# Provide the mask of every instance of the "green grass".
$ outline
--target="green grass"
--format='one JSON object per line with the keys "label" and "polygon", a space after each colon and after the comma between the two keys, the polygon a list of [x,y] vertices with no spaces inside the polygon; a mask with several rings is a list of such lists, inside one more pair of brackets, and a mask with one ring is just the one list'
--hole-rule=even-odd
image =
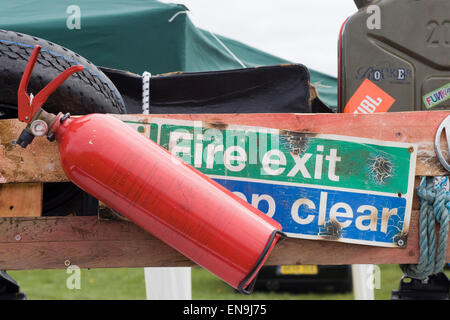
{"label": "green grass", "polygon": [[[143,268],[125,268],[121,269],[81,269],[81,289],[69,290],[66,286],[66,281],[71,274],[67,274],[65,269],[55,270],[13,271],[7,272],[21,285],[21,290],[27,294],[28,299],[105,299],[109,300],[122,299],[145,299],[144,276]],[[273,300],[277,299],[288,300],[292,299],[299,300],[329,300],[354,299],[353,293],[341,294],[287,294],[267,293],[255,292],[249,296],[235,293],[233,289],[222,281],[208,272],[200,268],[192,268],[192,299],[218,299],[222,300],[233,299],[260,299]],[[398,265],[380,265],[381,275],[381,288],[375,290],[375,298],[379,300],[390,299],[392,290],[397,289],[402,273]],[[446,271],[448,276],[450,271]]]}
{"label": "green grass", "polygon": [[13,271],[7,272],[19,283],[22,292],[26,293],[28,299],[32,300],[37,299],[41,300],[54,299],[64,300],[69,299],[106,299],[110,300],[121,299],[145,299],[144,272],[142,268],[138,269],[81,269],[81,278],[80,289],[69,290],[66,285],[66,281],[72,274],[67,274],[65,269],[51,270]]}

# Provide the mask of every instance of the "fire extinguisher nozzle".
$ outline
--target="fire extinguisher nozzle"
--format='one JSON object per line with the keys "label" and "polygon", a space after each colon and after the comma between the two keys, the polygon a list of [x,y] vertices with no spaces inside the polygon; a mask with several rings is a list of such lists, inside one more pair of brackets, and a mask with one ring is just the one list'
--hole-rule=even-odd
{"label": "fire extinguisher nozzle", "polygon": [[16,145],[17,144],[23,148],[26,148],[33,140],[35,136],[27,130],[26,129],[22,131],[22,132],[16,141]]}

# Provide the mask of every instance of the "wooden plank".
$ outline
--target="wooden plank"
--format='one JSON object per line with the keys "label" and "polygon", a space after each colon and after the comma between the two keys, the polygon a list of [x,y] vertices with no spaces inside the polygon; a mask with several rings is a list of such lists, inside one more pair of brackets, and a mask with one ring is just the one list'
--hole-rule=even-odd
{"label": "wooden plank", "polygon": [[[0,218],[0,269],[14,270],[23,269],[43,269],[64,268],[70,264],[77,265],[84,268],[174,266],[192,266],[193,262],[130,222],[97,220],[97,217],[72,217],[8,218]],[[394,248],[376,247],[327,241],[288,239],[279,243],[269,257],[266,265],[297,264],[394,264],[417,263],[419,255],[418,240],[418,211],[413,210],[407,245],[405,248]],[[447,249],[447,261],[450,261],[450,244]]]}
{"label": "wooden plank", "polygon": [[37,217],[41,216],[42,210],[42,205],[43,183],[24,183],[22,184],[0,184],[0,217]]}
{"label": "wooden plank", "polygon": [[[123,120],[148,121],[153,117],[158,117],[202,121],[216,123],[245,125],[276,128],[302,132],[314,132],[371,138],[388,141],[413,142],[419,145],[416,175],[444,175],[448,174],[438,161],[434,149],[434,135],[440,123],[449,115],[450,111],[428,111],[424,112],[411,112],[364,115],[348,114],[231,114],[141,115],[114,115]],[[55,182],[68,181],[60,166],[56,143],[51,143],[44,139],[37,139],[25,150],[11,143],[18,137],[24,125],[16,120],[0,120],[0,183],[49,182]],[[442,150],[449,150],[445,146]]]}
{"label": "wooden plank", "polygon": [[25,124],[13,119],[11,120],[0,120],[0,183],[27,182],[39,182],[66,181],[67,178],[61,168],[59,155],[56,143],[51,143],[44,138],[37,138],[25,149],[14,144],[16,140],[25,126]]}

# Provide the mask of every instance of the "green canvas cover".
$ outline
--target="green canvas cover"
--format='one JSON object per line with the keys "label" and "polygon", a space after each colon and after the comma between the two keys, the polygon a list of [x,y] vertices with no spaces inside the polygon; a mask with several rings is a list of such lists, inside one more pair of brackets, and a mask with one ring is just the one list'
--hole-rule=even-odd
{"label": "green canvas cover", "polygon": [[[235,41],[195,27],[186,12],[188,10],[184,5],[163,3],[153,0],[32,0],[1,0],[0,5],[0,29],[11,30],[36,36],[57,43],[78,53],[99,66],[129,71],[140,74],[146,71],[156,74],[178,71],[195,72],[242,68],[241,62],[247,67],[251,67],[290,63],[290,62]],[[310,69],[311,83],[316,85],[320,99],[335,111],[337,107],[337,80],[333,77]]]}

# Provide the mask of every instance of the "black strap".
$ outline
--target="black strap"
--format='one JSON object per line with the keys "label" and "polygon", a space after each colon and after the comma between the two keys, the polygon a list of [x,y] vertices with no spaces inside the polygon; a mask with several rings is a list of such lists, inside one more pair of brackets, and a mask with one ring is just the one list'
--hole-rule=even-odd
{"label": "black strap", "polygon": [[249,283],[247,287],[243,288],[246,283],[253,275],[259,268],[263,261],[277,235],[279,235],[279,242],[287,237],[284,233],[278,230],[274,230],[276,231],[273,231],[263,251],[257,261],[255,265],[251,270],[248,275],[244,278],[238,286],[237,290],[241,293],[246,294],[248,295],[252,293],[257,277],[255,276],[253,280]]}

